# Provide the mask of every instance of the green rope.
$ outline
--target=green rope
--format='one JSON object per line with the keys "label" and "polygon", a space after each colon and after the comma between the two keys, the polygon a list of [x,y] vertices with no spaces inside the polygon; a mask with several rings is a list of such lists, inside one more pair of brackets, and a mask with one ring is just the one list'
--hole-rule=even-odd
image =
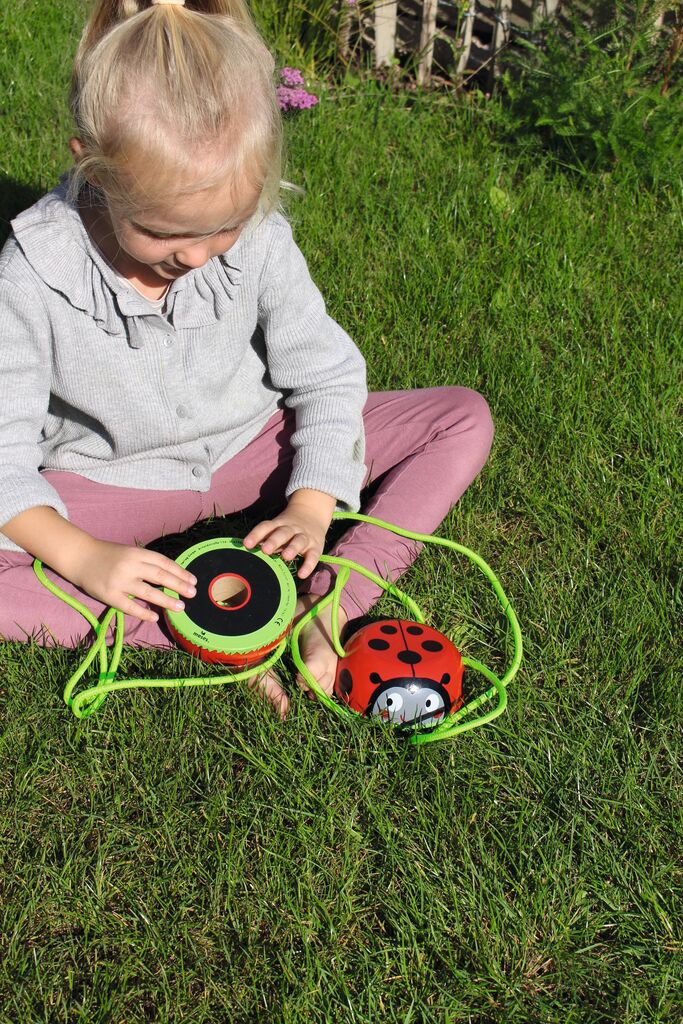
{"label": "green rope", "polygon": [[[83,615],[95,632],[95,641],[81,663],[64,685],[63,699],[76,717],[85,719],[97,711],[109,693],[125,689],[148,688],[173,688],[224,684],[258,676],[278,661],[287,645],[286,636],[263,662],[242,671],[218,676],[197,678],[157,679],[140,678],[117,681],[116,676],[122,653],[125,624],[123,612],[109,608],[100,622],[86,606],[62,590],[46,577],[40,560],[35,559],[34,570],[41,583],[56,596]],[[493,720],[504,712],[507,702],[506,687],[518,671],[522,658],[522,637],[517,618],[495,573],[478,554],[451,540],[413,532],[364,514],[335,512],[333,519],[366,522],[417,542],[448,547],[473,561],[489,581],[508,620],[513,637],[513,655],[511,663],[502,679],[475,659],[463,658],[464,665],[483,675],[492,686],[431,730],[411,733],[409,742],[421,744],[449,738]],[[418,605],[396,585],[348,559],[323,555],[319,562],[339,568],[334,588],[297,621],[291,633],[291,650],[294,663],[309,687],[326,707],[343,719],[358,719],[358,715],[346,706],[334,700],[322,689],[301,658],[299,644],[300,631],[332,602],[332,642],[339,657],[346,657],[339,635],[339,614],[341,595],[352,571],[362,574],[402,604],[416,621],[424,623],[426,618]],[[74,695],[74,689],[97,657],[100,671],[96,683]],[[107,633],[115,617],[114,639],[110,659],[108,655]],[[496,704],[482,715],[472,718],[472,713],[496,697]],[[378,725],[374,720],[368,719],[369,724]]]}
{"label": "green rope", "polygon": [[[475,563],[489,581],[511,627],[513,642],[513,656],[511,664],[502,679],[481,663],[473,659],[463,658],[464,665],[478,672],[492,684],[490,688],[432,729],[412,732],[410,742],[417,745],[449,738],[487,723],[502,714],[507,704],[506,687],[516,674],[521,664],[523,649],[522,637],[517,617],[496,575],[480,555],[452,540],[414,532],[360,513],[335,513],[333,518],[365,522],[388,530],[400,536],[423,543],[445,546],[463,555]],[[372,581],[404,605],[416,621],[423,623],[426,619],[417,604],[394,584],[363,567],[343,558],[322,555],[320,562],[342,567],[332,592],[311,608],[295,625],[291,637],[292,658],[299,672],[322,703],[343,718],[357,718],[357,714],[334,700],[324,692],[303,661],[300,655],[299,638],[302,629],[336,597],[336,609],[339,605],[338,594],[347,581],[350,570],[354,570]],[[477,708],[497,697],[496,705],[486,713],[475,718],[468,718]],[[333,633],[338,630],[338,615],[333,612],[332,623]],[[343,649],[335,640],[335,648],[341,657],[345,656]]]}
{"label": "green rope", "polygon": [[[286,637],[281,641],[266,660],[251,668],[240,672],[203,678],[151,679],[145,678],[116,681],[116,675],[122,650],[125,624],[123,612],[110,608],[99,623],[86,606],[59,588],[46,577],[39,560],[34,560],[34,570],[38,578],[51,592],[83,615],[96,632],[96,640],[83,661],[66,683],[63,694],[64,701],[78,718],[87,718],[99,708],[109,693],[124,689],[149,688],[175,688],[210,685],[218,685],[242,680],[262,674],[280,658],[286,646]],[[97,654],[100,658],[100,669],[97,684],[82,691],[74,697],[73,691],[77,683],[85,673]],[[108,662],[106,640],[108,628],[115,614],[116,624],[111,662]]]}

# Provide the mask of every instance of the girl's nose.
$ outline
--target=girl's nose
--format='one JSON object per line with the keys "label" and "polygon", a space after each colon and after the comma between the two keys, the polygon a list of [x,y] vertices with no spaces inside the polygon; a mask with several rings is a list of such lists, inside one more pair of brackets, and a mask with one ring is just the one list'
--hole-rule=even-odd
{"label": "girl's nose", "polygon": [[198,268],[206,264],[209,258],[209,245],[205,242],[201,242],[189,246],[175,253],[175,258],[178,263],[189,268]]}

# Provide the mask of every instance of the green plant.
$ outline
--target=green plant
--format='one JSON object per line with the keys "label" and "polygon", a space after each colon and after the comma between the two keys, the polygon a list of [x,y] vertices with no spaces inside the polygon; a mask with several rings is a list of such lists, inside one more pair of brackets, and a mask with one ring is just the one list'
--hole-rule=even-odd
{"label": "green plant", "polygon": [[683,132],[683,109],[681,80],[675,62],[678,52],[670,47],[667,35],[657,34],[655,16],[661,5],[641,3],[635,12],[618,5],[607,25],[599,31],[573,16],[567,24],[545,23],[533,40],[520,40],[520,48],[508,55],[502,82],[506,124],[518,139],[542,146],[563,164],[583,173],[590,171],[609,171],[619,167],[651,183],[678,181],[682,172],[680,139]]}
{"label": "green plant", "polygon": [[282,63],[292,62],[303,69],[308,77],[317,71],[326,70],[333,64],[337,54],[340,8],[338,0],[311,0],[307,2],[279,3],[274,0],[255,0],[251,5],[252,13],[260,30]]}

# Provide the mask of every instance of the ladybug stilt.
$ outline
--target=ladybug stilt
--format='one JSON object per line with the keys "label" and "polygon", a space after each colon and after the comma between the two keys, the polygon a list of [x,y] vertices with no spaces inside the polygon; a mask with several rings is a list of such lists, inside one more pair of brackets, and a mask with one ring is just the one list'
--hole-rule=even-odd
{"label": "ladybug stilt", "polygon": [[376,717],[402,728],[430,728],[436,726],[462,705],[462,679],[464,667],[460,653],[448,639],[434,628],[415,621],[393,619],[374,622],[358,630],[345,645],[346,656],[338,662],[335,689],[337,697],[355,711],[365,716]]}

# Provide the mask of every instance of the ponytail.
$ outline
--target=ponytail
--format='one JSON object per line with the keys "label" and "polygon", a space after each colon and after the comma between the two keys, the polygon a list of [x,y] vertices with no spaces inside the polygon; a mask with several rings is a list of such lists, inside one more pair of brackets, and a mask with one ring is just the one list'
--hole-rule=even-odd
{"label": "ponytail", "polygon": [[154,3],[154,0],[98,0],[83,33],[76,58],[77,64],[83,52],[91,50],[108,31],[121,22],[155,6],[162,7],[182,6],[187,11],[204,14],[228,17],[245,26],[252,26],[253,22],[244,0],[185,0],[179,4],[163,3]]}
{"label": "ponytail", "polygon": [[74,196],[85,180],[95,181],[107,199],[121,207],[134,205],[141,197],[130,196],[130,163],[147,168],[150,190],[135,175],[139,193],[158,193],[160,184],[177,192],[193,191],[191,174],[198,150],[221,150],[220,172],[247,178],[262,190],[264,210],[278,204],[281,152],[281,126],[274,81],[274,60],[257,32],[244,0],[134,0],[98,0],[79,45],[72,78],[71,107],[85,154],[72,173],[71,191]]}

